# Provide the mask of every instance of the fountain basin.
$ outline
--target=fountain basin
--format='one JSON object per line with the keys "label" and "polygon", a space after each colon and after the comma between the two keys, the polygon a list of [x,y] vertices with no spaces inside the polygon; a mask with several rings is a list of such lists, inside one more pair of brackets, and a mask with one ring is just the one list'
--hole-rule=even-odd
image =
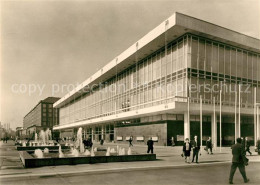
{"label": "fountain basin", "polygon": [[22,162],[25,168],[29,168],[47,166],[67,165],[86,164],[102,163],[115,162],[121,162],[142,161],[149,161],[156,160],[156,154],[143,154],[125,155],[119,156],[115,155],[109,156],[93,156],[95,157],[87,156],[80,156],[78,157],[68,156],[61,158],[57,157],[37,158],[33,157],[33,155],[31,155],[26,151],[19,151],[19,154]]}

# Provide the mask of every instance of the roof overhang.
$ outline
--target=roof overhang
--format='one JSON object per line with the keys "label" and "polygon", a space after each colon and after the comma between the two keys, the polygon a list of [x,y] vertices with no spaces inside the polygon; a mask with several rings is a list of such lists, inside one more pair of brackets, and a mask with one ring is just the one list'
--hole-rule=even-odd
{"label": "roof overhang", "polygon": [[136,62],[136,56],[139,61],[165,45],[165,33],[167,30],[167,42],[170,42],[187,33],[189,33],[204,37],[221,42],[252,51],[253,52],[260,53],[260,40],[228,29],[205,21],[176,12],[170,17],[143,37],[114,59],[86,80],[55,103],[54,104],[54,108],[59,108],[80,96],[84,93],[86,93],[82,90],[88,88],[105,81],[116,75],[117,70],[119,72],[127,68],[132,65]]}

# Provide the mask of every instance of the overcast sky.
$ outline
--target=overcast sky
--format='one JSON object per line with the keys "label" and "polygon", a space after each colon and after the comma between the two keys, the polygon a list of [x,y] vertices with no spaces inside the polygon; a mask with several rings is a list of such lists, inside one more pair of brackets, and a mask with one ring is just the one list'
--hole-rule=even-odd
{"label": "overcast sky", "polygon": [[[260,38],[260,0],[202,0],[140,1],[81,1],[36,1],[29,0],[25,1],[19,0],[17,1],[2,1],[1,4],[1,78],[1,111],[0,120],[3,123],[11,123],[12,129],[22,125],[23,118],[40,100],[52,95],[52,91],[53,86],[61,90],[53,95],[61,97],[67,93],[67,87],[72,88],[69,84],[75,85],[82,82],[95,72],[114,58],[147,33],[167,18],[177,11],[249,35],[253,37]],[[30,85],[37,87],[37,91],[31,94],[28,91],[24,92]],[[21,87],[22,92],[17,92]]]}

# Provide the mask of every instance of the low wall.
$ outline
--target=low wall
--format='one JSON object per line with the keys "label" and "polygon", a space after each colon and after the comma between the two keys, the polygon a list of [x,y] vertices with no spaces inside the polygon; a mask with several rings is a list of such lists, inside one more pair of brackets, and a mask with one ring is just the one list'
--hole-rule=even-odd
{"label": "low wall", "polygon": [[67,165],[86,164],[102,163],[113,162],[121,162],[142,161],[149,161],[156,160],[156,154],[143,154],[133,155],[113,156],[105,156],[85,157],[74,157],[54,158],[35,158],[31,156],[28,152],[24,151],[20,151],[19,154],[22,162],[25,168],[29,168],[47,166]]}

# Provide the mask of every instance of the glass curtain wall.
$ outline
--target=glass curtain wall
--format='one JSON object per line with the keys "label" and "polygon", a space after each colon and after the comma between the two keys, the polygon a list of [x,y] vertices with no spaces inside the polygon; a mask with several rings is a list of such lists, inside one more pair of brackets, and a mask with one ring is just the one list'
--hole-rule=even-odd
{"label": "glass curtain wall", "polygon": [[190,87],[189,90],[189,96],[191,97],[191,101],[199,101],[199,97],[202,96],[204,102],[212,103],[213,97],[215,97],[217,102],[219,102],[220,90],[222,90],[222,103],[228,105],[233,105],[235,101],[235,93],[239,88],[238,84],[241,84],[241,89],[242,107],[252,107],[254,98],[254,87],[257,87],[257,101],[260,102],[260,54],[252,52],[246,50],[207,39],[193,35],[188,35],[188,43],[191,48],[188,52],[188,58],[190,58],[190,62],[188,62],[189,80]]}
{"label": "glass curtain wall", "polygon": [[[128,111],[141,109],[175,101],[187,101],[183,99],[187,96],[187,67],[188,59],[187,55],[190,49],[188,45],[188,35],[184,35],[173,42],[167,44],[167,47],[163,47],[135,64],[127,69],[118,73],[112,78],[105,82],[99,87],[87,94],[80,97],[60,108],[60,124],[67,124],[82,120],[91,119],[115,114]],[[136,54],[138,56],[138,50]]]}

